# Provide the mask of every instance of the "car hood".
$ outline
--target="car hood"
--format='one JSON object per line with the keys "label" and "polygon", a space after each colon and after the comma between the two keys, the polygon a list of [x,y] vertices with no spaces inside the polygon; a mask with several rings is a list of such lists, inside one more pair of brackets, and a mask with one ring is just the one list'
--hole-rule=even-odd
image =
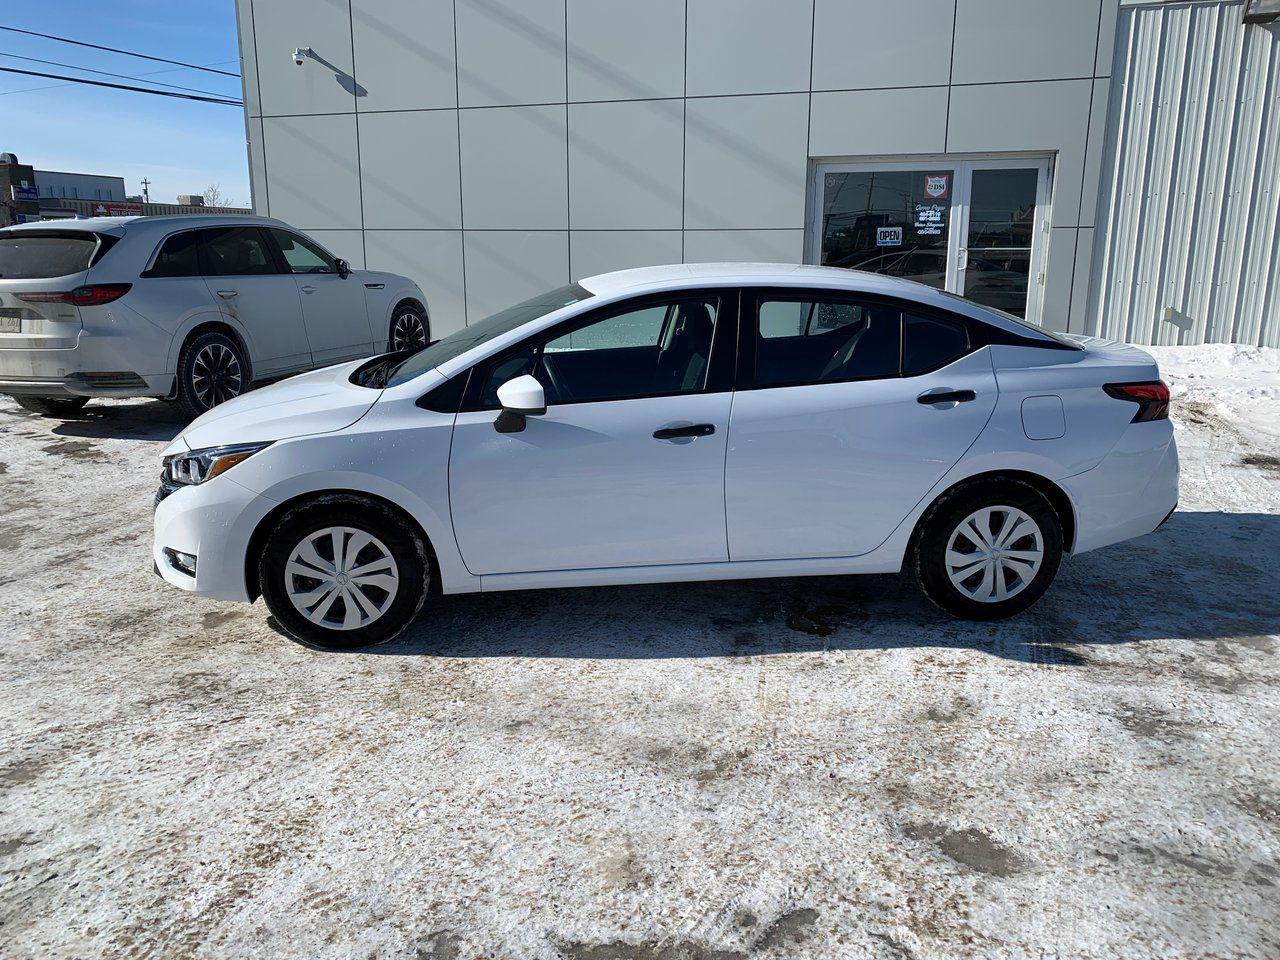
{"label": "car hood", "polygon": [[196,449],[227,444],[272,441],[340,430],[358,421],[373,405],[382,391],[354,385],[348,380],[352,372],[368,360],[362,359],[305,373],[247,393],[215,407],[192,422],[175,441],[170,450]]}

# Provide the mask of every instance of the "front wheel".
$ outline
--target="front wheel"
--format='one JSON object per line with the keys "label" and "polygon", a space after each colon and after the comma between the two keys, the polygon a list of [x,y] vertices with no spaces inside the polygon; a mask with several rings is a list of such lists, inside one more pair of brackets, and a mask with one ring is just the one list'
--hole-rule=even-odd
{"label": "front wheel", "polygon": [[65,418],[76,414],[88,403],[90,398],[85,396],[63,398],[59,397],[27,396],[20,396],[12,398],[24,409],[49,417]]}
{"label": "front wheel", "polygon": [[421,537],[390,509],[376,502],[353,496],[331,496],[286,512],[269,536],[259,564],[259,583],[270,612],[293,639],[327,649],[353,649],[388,641],[404,630],[419,612],[425,599],[430,570],[429,554]]}
{"label": "front wheel", "polygon": [[965,619],[985,621],[1009,618],[1031,606],[1050,586],[1060,565],[1063,543],[1062,524],[1054,507],[1043,494],[1024,481],[1013,479],[974,480],[947,493],[927,511],[909,561],[925,597],[943,610]]}

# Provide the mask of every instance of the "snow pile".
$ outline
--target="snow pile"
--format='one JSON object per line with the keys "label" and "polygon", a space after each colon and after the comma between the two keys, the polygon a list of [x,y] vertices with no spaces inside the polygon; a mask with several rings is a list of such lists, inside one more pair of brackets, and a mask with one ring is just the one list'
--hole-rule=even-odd
{"label": "snow pile", "polygon": [[1280,348],[1260,347],[1231,344],[1207,344],[1195,346],[1143,346],[1158,362],[1162,377],[1170,386],[1174,399],[1187,399],[1217,405],[1222,411],[1272,437],[1280,438]]}

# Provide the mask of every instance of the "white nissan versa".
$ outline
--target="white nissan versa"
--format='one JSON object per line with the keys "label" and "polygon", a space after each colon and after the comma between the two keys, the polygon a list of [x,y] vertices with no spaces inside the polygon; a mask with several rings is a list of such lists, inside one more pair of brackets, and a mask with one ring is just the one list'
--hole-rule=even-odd
{"label": "white nissan versa", "polygon": [[244,391],[253,380],[271,379],[342,360],[426,343],[429,337],[428,307],[420,289],[409,279],[394,274],[356,270],[281,221],[261,217],[213,215],[94,219],[23,225],[0,230],[0,394],[12,394],[23,407],[48,415],[67,415],[83,407],[91,397],[171,396],[194,415]]}
{"label": "white nissan versa", "polygon": [[912,571],[929,599],[957,616],[975,619],[1007,618],[1032,604],[1052,582],[1064,552],[1078,553],[1151,532],[1172,513],[1178,496],[1178,469],[1166,388],[1150,355],[1118,343],[1053,335],[1008,316],[912,282],[833,268],[730,264],[644,268],[592,277],[521,303],[407,356],[395,354],[309,373],[228,402],[199,418],[167,449],[155,516],[154,562],[162,577],[179,588],[215,598],[252,602],[259,594],[292,637],[325,647],[354,647],[394,637],[437,594],[560,586]]}

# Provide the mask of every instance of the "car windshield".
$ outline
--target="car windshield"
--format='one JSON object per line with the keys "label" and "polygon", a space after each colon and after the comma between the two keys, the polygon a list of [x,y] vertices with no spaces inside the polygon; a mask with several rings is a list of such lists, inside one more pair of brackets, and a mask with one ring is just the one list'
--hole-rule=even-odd
{"label": "car windshield", "polygon": [[1030,330],[1056,342],[1073,349],[1083,349],[1080,343],[1056,332],[1048,330],[1037,324],[1000,309],[984,304],[978,304],[959,295],[943,290],[938,290],[945,296],[977,306],[1017,325],[1022,328]]}
{"label": "car windshield", "polygon": [[403,383],[460,355],[468,350],[561,308],[589,298],[593,295],[577,283],[560,287],[507,308],[437,341],[406,358],[387,372],[383,386],[392,387]]}
{"label": "car windshield", "polygon": [[64,277],[87,269],[97,248],[97,236],[91,233],[59,234],[40,234],[16,231],[8,233],[0,233],[0,279],[39,279]]}

